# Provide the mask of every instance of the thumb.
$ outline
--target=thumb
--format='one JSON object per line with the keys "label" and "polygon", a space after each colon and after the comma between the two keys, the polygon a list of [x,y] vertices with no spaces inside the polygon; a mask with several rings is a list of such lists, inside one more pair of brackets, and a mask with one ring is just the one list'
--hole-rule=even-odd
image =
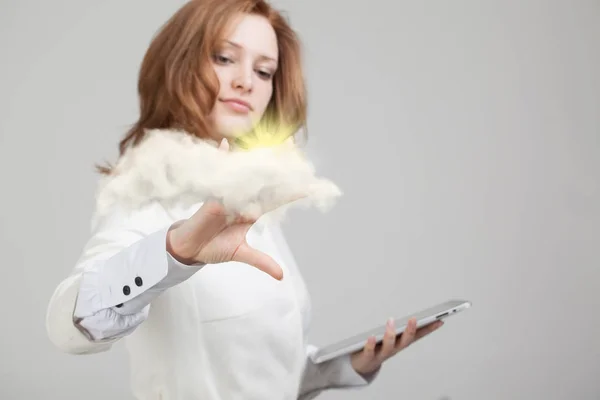
{"label": "thumb", "polygon": [[280,281],[283,277],[283,272],[281,267],[268,255],[249,246],[247,243],[243,243],[237,250],[232,257],[232,261],[235,261],[245,263],[257,268],[273,277],[275,279]]}

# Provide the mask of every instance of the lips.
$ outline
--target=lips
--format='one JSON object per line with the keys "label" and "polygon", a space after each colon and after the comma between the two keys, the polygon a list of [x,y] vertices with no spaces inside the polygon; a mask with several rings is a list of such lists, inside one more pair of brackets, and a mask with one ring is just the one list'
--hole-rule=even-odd
{"label": "lips", "polygon": [[240,99],[222,99],[221,102],[223,102],[228,108],[237,113],[239,113],[246,114],[253,110],[252,109],[251,105],[247,102]]}

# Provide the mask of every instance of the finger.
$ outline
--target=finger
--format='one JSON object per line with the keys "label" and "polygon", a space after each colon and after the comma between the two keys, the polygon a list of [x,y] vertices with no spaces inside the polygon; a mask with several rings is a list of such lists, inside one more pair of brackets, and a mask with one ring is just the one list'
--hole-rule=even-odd
{"label": "finger", "polygon": [[219,150],[226,151],[230,150],[229,149],[229,143],[227,139],[225,138],[223,138],[219,146]]}
{"label": "finger", "polygon": [[227,211],[220,200],[215,198],[211,198],[206,200],[200,208],[190,219],[197,221],[199,227],[204,225],[208,220],[223,227],[226,225],[255,222],[249,218],[243,217],[238,214]]}
{"label": "finger", "polygon": [[438,321],[436,322],[431,324],[425,327],[418,329],[415,335],[415,341],[429,334],[443,326],[444,322],[442,321]]}
{"label": "finger", "polygon": [[378,355],[378,358],[383,360],[387,358],[392,355],[394,350],[396,339],[396,333],[394,327],[394,321],[391,317],[387,322],[386,326],[386,330],[384,336],[382,344],[381,349]]}
{"label": "finger", "polygon": [[401,336],[399,341],[397,345],[397,350],[403,349],[410,345],[414,340],[416,332],[416,318],[410,318],[405,329]]}
{"label": "finger", "polygon": [[204,201],[202,206],[189,218],[193,220],[203,221],[207,219],[218,219],[224,221],[227,216],[226,210],[221,202],[217,199],[213,198],[209,198]]}
{"label": "finger", "polygon": [[296,201],[304,199],[308,197],[310,195],[306,194],[296,194],[290,196],[286,199],[276,203],[274,201],[272,204],[268,205],[263,209],[262,213],[267,213],[288,205]]}
{"label": "finger", "polygon": [[171,237],[178,237],[178,242],[187,243],[207,243],[219,233],[225,227],[226,217],[222,211],[222,207],[215,202],[205,202],[196,213],[195,213],[188,219],[177,225],[176,229],[173,229]]}
{"label": "finger", "polygon": [[367,341],[363,350],[363,354],[362,355],[364,360],[368,362],[375,358],[376,340],[375,336],[370,336]]}
{"label": "finger", "polygon": [[236,215],[238,216],[232,216],[232,222],[235,224],[247,224],[251,225],[255,223],[256,221],[256,219],[247,217],[240,215]]}
{"label": "finger", "polygon": [[247,243],[243,243],[234,253],[232,259],[234,261],[245,263],[255,267],[280,281],[283,277],[283,272],[281,268],[270,256],[251,247]]}

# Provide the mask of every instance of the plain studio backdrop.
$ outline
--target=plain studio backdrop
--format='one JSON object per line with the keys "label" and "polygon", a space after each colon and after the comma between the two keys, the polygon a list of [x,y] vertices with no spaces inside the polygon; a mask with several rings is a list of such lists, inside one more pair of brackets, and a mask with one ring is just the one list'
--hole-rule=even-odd
{"label": "plain studio backdrop", "polygon": [[[322,399],[498,400],[503,399],[600,399],[600,89],[600,2],[596,0],[401,1],[291,0],[275,3],[286,10],[304,42],[310,99],[309,152],[320,173],[338,182],[345,195],[329,214],[302,209],[291,212],[284,229],[311,291],[314,309],[311,342],[321,345],[450,298],[465,298],[473,301],[473,308],[450,319],[442,329],[389,361],[372,387],[365,390],[327,392]],[[147,1],[3,0],[0,4],[0,176],[2,184],[0,215],[2,338],[0,342],[0,398],[4,400],[68,399],[129,399],[127,358],[121,342],[109,353],[90,356],[64,355],[50,345],[44,327],[46,305],[56,285],[70,272],[88,236],[96,179],[92,163],[115,159],[117,141],[137,114],[136,79],[140,61],[153,34],[183,1]]]}

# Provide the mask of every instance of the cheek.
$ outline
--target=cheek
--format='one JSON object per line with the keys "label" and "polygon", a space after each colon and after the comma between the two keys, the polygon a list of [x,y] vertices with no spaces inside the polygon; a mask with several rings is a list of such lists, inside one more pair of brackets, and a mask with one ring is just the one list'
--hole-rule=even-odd
{"label": "cheek", "polygon": [[273,92],[273,86],[272,82],[268,82],[264,81],[265,82],[261,82],[260,89],[261,90],[257,90],[257,103],[260,104],[260,109],[261,115],[265,111],[271,99]]}
{"label": "cheek", "polygon": [[215,74],[217,78],[219,85],[219,92],[223,93],[223,89],[225,86],[228,78],[227,75],[227,70],[218,66],[215,66],[214,69]]}
{"label": "cheek", "polygon": [[213,70],[216,76],[219,83],[219,93],[223,93],[224,89],[228,87],[231,82],[231,71],[232,70],[220,65],[213,65]]}

